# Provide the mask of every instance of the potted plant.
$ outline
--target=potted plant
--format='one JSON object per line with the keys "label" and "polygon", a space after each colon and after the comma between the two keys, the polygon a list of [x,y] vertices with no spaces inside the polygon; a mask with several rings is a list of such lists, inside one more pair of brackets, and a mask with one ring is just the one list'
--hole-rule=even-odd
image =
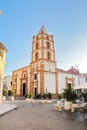
{"label": "potted plant", "polygon": [[7,91],[7,89],[3,89],[3,101],[7,100],[6,99]]}
{"label": "potted plant", "polygon": [[45,99],[47,98],[47,94],[44,93],[42,96],[44,100]]}
{"label": "potted plant", "polygon": [[43,103],[46,103],[47,99],[46,101],[47,95],[46,93],[43,93],[42,98],[44,99],[40,101]]}
{"label": "potted plant", "polygon": [[63,97],[67,100],[65,102],[64,109],[69,110],[71,107],[72,101],[76,100],[77,99],[77,95],[75,91],[70,87],[69,87],[65,89],[64,88]]}
{"label": "potted plant", "polygon": [[15,90],[11,90],[11,95],[10,93],[11,97],[11,101],[14,101]]}
{"label": "potted plant", "polygon": [[47,98],[49,99],[48,102],[49,103],[53,102],[51,101],[52,97],[52,94],[51,93],[47,93]]}
{"label": "potted plant", "polygon": [[58,94],[57,96],[59,100],[61,100],[63,96],[62,94]]}
{"label": "potted plant", "polygon": [[34,95],[31,93],[27,93],[27,94],[26,98],[27,96],[26,101],[32,102],[30,101],[34,101],[33,100]]}
{"label": "potted plant", "polygon": [[52,98],[52,94],[50,93],[48,93],[47,96],[50,101]]}

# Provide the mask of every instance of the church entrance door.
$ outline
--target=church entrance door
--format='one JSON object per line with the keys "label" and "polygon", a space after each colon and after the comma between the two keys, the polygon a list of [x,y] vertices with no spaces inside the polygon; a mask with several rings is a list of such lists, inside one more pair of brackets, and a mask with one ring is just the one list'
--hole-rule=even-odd
{"label": "church entrance door", "polygon": [[34,94],[36,97],[37,93],[37,88],[35,86],[34,90]]}
{"label": "church entrance door", "polygon": [[26,83],[23,83],[23,96],[25,96],[26,92]]}

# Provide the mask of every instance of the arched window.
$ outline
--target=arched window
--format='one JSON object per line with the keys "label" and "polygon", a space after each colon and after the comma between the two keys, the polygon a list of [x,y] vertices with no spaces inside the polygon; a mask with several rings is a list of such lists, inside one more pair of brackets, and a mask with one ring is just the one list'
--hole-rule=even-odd
{"label": "arched window", "polygon": [[38,52],[36,52],[35,57],[36,61],[38,58]]}
{"label": "arched window", "polygon": [[47,42],[47,48],[50,49],[50,44],[51,43]]}
{"label": "arched window", "polygon": [[34,76],[34,80],[38,79],[37,78],[37,74],[35,72]]}
{"label": "arched window", "polygon": [[39,40],[39,37],[37,35],[36,40]]}
{"label": "arched window", "polygon": [[49,37],[47,35],[46,39],[49,40]]}
{"label": "arched window", "polygon": [[39,45],[37,41],[36,45],[36,49],[38,49]]}
{"label": "arched window", "polygon": [[50,52],[47,52],[47,59],[51,59],[51,55]]}

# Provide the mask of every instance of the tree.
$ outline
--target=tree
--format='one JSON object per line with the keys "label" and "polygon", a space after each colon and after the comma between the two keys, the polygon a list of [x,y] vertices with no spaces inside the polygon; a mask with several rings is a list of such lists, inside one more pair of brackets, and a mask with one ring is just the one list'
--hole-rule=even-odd
{"label": "tree", "polygon": [[77,99],[77,95],[75,91],[70,87],[69,87],[65,89],[64,90],[63,95],[66,100],[67,98],[67,101],[73,101]]}

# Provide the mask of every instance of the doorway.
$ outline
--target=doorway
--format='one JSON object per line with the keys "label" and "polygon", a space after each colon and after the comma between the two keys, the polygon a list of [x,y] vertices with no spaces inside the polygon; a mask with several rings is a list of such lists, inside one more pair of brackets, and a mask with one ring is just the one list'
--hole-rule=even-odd
{"label": "doorway", "polygon": [[26,83],[23,83],[23,96],[27,95],[26,94]]}
{"label": "doorway", "polygon": [[68,87],[71,88],[71,83],[68,83]]}
{"label": "doorway", "polygon": [[37,88],[34,88],[34,93],[36,97],[37,94]]}
{"label": "doorway", "polygon": [[11,96],[11,90],[8,90],[8,96]]}

